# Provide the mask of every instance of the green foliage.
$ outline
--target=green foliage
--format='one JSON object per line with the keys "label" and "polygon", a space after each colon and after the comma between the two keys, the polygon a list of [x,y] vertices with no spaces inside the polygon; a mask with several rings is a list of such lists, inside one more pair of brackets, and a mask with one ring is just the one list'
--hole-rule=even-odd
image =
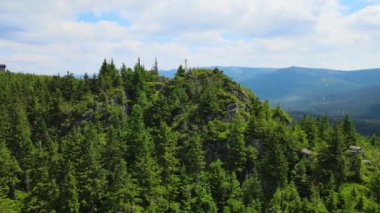
{"label": "green foliage", "polygon": [[185,166],[186,169],[189,174],[196,179],[197,179],[199,175],[204,169],[206,164],[205,159],[203,147],[203,142],[200,136],[194,132],[190,132],[189,134],[185,136],[183,143],[183,150],[180,151],[184,154],[183,155],[182,161]]}
{"label": "green foliage", "polygon": [[219,209],[223,209],[223,207],[227,206],[231,206],[227,209],[231,209],[228,211],[236,212],[240,207],[245,206],[241,202],[241,193],[240,184],[236,178],[235,172],[229,174],[223,169],[221,160],[216,161],[211,163],[208,170],[209,176],[210,189],[214,199]]}
{"label": "green foliage", "polygon": [[180,168],[180,162],[178,157],[179,153],[179,149],[178,142],[180,135],[179,133],[174,131],[163,121],[159,128],[156,145],[157,143],[158,162],[162,170],[161,176],[162,180],[162,185],[165,187],[166,191],[165,195],[166,199],[173,202],[172,205],[177,202],[174,202],[178,195],[179,191],[179,186],[180,180],[179,176]]}
{"label": "green foliage", "polygon": [[100,69],[99,74],[98,80],[99,82],[99,89],[102,90],[106,90],[113,87],[117,87],[121,86],[121,82],[122,83],[120,74],[119,70],[117,70],[113,62],[113,60],[111,60],[111,63],[107,63],[107,62],[105,59]]}
{"label": "green foliage", "polygon": [[41,76],[5,72],[0,75],[0,212],[268,212],[272,211],[293,212],[378,212],[380,207],[380,176],[379,165],[380,139],[376,136],[366,138],[358,134],[349,116],[331,125],[328,118],[306,116],[298,123],[279,107],[272,109],[268,102],[260,102],[253,93],[232,81],[219,70],[190,69],[179,67],[174,79],[159,77],[157,61],[149,72],[138,61],[133,69],[123,65],[119,70],[112,61],[104,60],[98,75],[76,78],[70,73],[64,76]]}
{"label": "green foliage", "polygon": [[369,185],[371,194],[375,199],[376,201],[380,203],[380,172],[377,172],[372,178]]}
{"label": "green foliage", "polygon": [[349,169],[350,165],[350,162],[347,155],[348,146],[346,144],[340,127],[341,126],[337,125],[334,127],[334,131],[332,137],[329,142],[328,146],[322,150],[322,153],[318,157],[318,161],[320,169],[317,173],[321,181],[327,181],[331,175],[336,179],[338,186],[344,182],[347,179],[351,172]]}
{"label": "green foliage", "polygon": [[0,197],[4,196],[8,194],[9,194],[11,198],[15,198],[15,187],[17,183],[19,183],[18,175],[20,174],[21,170],[17,162],[11,154],[7,147],[6,146],[1,140],[0,143],[0,166],[1,164],[0,171]]}
{"label": "green foliage", "polygon": [[264,190],[266,193],[266,199],[270,198],[277,188],[285,186],[289,170],[289,164],[285,154],[283,132],[281,130],[282,127],[278,127],[269,137],[263,140],[264,147],[259,157],[259,172],[261,176]]}
{"label": "green foliage", "polygon": [[311,187],[310,185],[311,179],[308,174],[311,170],[310,165],[310,161],[306,159],[301,159],[294,167],[293,172],[292,170],[293,181],[298,190],[299,194],[303,197],[309,197],[311,194]]}
{"label": "green foliage", "polygon": [[116,212],[120,211],[127,212],[133,211],[138,205],[141,200],[137,197],[139,193],[135,181],[128,172],[125,161],[121,160],[118,165],[116,165],[115,169],[112,175],[112,184],[111,184],[107,194],[106,207],[107,211],[112,212]]}
{"label": "green foliage", "polygon": [[243,172],[244,169],[246,165],[247,157],[247,148],[245,144],[245,141],[244,134],[246,126],[244,121],[242,117],[238,116],[233,120],[231,127],[231,129],[227,137],[227,154],[228,156],[226,160],[227,160],[227,167],[229,171],[233,171],[239,173]]}
{"label": "green foliage", "polygon": [[67,168],[67,172],[64,177],[63,181],[61,185],[62,185],[60,193],[59,203],[59,207],[60,211],[65,212],[79,212],[79,203],[78,199],[77,182],[75,177],[71,172],[71,168],[70,163]]}
{"label": "green foliage", "polygon": [[283,188],[278,188],[275,193],[271,202],[272,209],[276,209],[276,211],[285,212],[301,212],[302,210],[302,204],[297,190],[293,182],[290,183]]}
{"label": "green foliage", "polygon": [[262,203],[264,198],[262,188],[262,186],[259,179],[258,178],[256,172],[252,175],[247,177],[244,181],[242,187],[242,200],[245,205],[250,209],[252,210],[259,211],[262,209]]}
{"label": "green foliage", "polygon": [[186,71],[185,70],[181,64],[177,70],[176,77],[183,77],[184,76]]}

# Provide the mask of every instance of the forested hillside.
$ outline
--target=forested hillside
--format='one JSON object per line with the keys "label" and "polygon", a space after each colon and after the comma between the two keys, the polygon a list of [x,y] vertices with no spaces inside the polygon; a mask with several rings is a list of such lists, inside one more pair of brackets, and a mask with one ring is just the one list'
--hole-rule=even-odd
{"label": "forested hillside", "polygon": [[[224,73],[235,81],[248,88],[254,91],[258,97],[265,100],[269,100],[271,106],[275,106],[279,105],[289,113],[297,118],[306,114],[321,115],[327,115],[334,120],[337,118],[342,119],[346,114],[350,114],[357,125],[359,133],[366,135],[380,134],[380,116],[379,111],[380,107],[380,97],[379,93],[380,85],[380,69],[373,69],[348,71],[325,69],[297,67],[293,66],[286,68],[264,68],[242,67],[219,67]],[[173,77],[176,70],[161,71],[164,76]]]}
{"label": "forested hillside", "polygon": [[118,68],[111,62],[104,61],[98,75],[76,78],[70,73],[64,76],[43,76],[0,72],[0,212],[271,212],[380,212],[380,139],[376,137],[367,138],[358,134],[349,116],[331,126],[327,117],[304,117],[298,124],[282,108],[271,108],[268,102],[262,102],[251,92],[225,76],[221,70],[192,69],[186,70],[180,66],[172,80],[159,76],[157,65],[148,71],[138,62],[133,69],[124,67]]}

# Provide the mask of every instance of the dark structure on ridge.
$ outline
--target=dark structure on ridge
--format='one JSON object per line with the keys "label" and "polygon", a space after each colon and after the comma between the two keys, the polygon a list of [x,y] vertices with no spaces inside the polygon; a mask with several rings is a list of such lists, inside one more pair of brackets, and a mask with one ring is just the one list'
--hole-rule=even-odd
{"label": "dark structure on ridge", "polygon": [[4,64],[0,64],[0,71],[4,72],[6,69],[6,65]]}

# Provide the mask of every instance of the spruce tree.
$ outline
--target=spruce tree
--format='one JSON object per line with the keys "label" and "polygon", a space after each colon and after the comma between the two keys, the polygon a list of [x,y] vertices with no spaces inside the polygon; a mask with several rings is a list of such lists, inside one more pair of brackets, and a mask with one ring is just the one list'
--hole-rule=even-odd
{"label": "spruce tree", "polygon": [[79,200],[77,186],[77,182],[75,177],[73,174],[73,169],[70,162],[66,165],[66,169],[62,184],[61,185],[59,202],[58,205],[59,211],[64,212],[76,213],[79,212]]}
{"label": "spruce tree", "polygon": [[155,58],[155,60],[151,70],[154,74],[158,75],[159,74],[158,71],[158,65],[157,58]]}
{"label": "spruce tree", "polygon": [[16,195],[15,196],[16,190],[16,186],[20,181],[18,176],[20,175],[21,171],[21,170],[15,158],[13,157],[3,141],[0,140],[0,166],[1,164],[0,171],[0,200],[2,199],[9,198],[14,199]]}
{"label": "spruce tree", "polygon": [[179,152],[178,142],[180,135],[179,133],[172,130],[165,122],[161,122],[159,130],[158,129],[157,144],[158,162],[162,170],[161,176],[162,178],[162,185],[165,187],[168,200],[175,200],[178,194],[179,188],[179,182],[180,180],[178,176],[180,171],[180,163],[178,158]]}
{"label": "spruce tree", "polygon": [[128,172],[128,170],[126,166],[126,162],[124,160],[120,160],[118,165],[115,168],[112,175],[112,182],[107,194],[106,207],[107,211],[112,212],[116,212],[120,211],[125,212],[133,212],[137,208],[139,208],[138,204],[141,202],[138,198],[139,191],[138,190],[135,181]]}
{"label": "spruce tree", "polygon": [[246,165],[247,157],[247,149],[245,145],[245,140],[244,135],[245,129],[246,127],[245,122],[241,116],[236,116],[238,117],[235,117],[232,123],[228,138],[227,139],[227,166],[230,172],[231,171],[236,172],[240,175],[242,173]]}
{"label": "spruce tree", "polygon": [[9,148],[12,154],[18,162],[23,172],[23,176],[22,180],[23,186],[26,191],[30,191],[30,178],[29,174],[32,166],[33,158],[35,147],[32,142],[31,139],[30,125],[24,108],[20,103],[16,102],[9,111],[10,117],[10,130],[9,128],[6,141]]}
{"label": "spruce tree", "polygon": [[184,69],[182,65],[181,64],[178,68],[175,76],[178,77],[184,77],[184,76],[186,72],[186,70]]}
{"label": "spruce tree", "polygon": [[182,160],[185,167],[189,175],[193,177],[197,180],[201,172],[204,170],[205,166],[205,159],[203,147],[203,142],[201,138],[200,139],[200,135],[195,132],[190,131],[188,136],[187,134],[184,139],[183,137],[183,142],[184,144],[182,145],[183,149],[181,152],[184,153]]}
{"label": "spruce tree", "polygon": [[353,122],[350,116],[346,115],[343,121],[342,133],[344,134],[345,142],[348,145],[357,145],[357,139],[355,127]]}
{"label": "spruce tree", "polygon": [[87,211],[91,212],[98,211],[100,208],[101,201],[103,200],[105,195],[106,177],[106,172],[101,163],[101,158],[100,151],[104,142],[102,137],[98,135],[94,126],[86,125],[79,136],[82,135],[80,142],[81,154],[79,157],[76,167],[77,172],[76,177],[78,185],[79,198],[80,202],[80,211]]}
{"label": "spruce tree", "polygon": [[262,204],[264,196],[262,186],[257,174],[257,172],[254,172],[254,173],[246,177],[242,184],[242,200],[245,205],[246,206],[253,211],[260,211],[262,208]]}
{"label": "spruce tree", "polygon": [[154,153],[155,147],[149,132],[145,128],[143,117],[143,111],[139,105],[134,105],[132,111],[130,122],[131,133],[129,137],[129,147],[128,149],[130,154],[128,160],[132,165],[133,177],[136,178],[139,189],[141,193],[141,197],[144,206],[151,206],[157,205],[161,195],[163,193],[160,186],[160,180],[159,176],[160,172],[160,169],[157,163]]}
{"label": "spruce tree", "polygon": [[330,138],[329,146],[324,149],[318,156],[318,161],[320,169],[317,172],[321,181],[326,182],[331,177],[331,173],[335,177],[339,186],[350,174],[349,167],[350,169],[350,163],[347,157],[346,150],[347,152],[348,146],[346,145],[339,123],[334,127],[334,131],[331,140]]}

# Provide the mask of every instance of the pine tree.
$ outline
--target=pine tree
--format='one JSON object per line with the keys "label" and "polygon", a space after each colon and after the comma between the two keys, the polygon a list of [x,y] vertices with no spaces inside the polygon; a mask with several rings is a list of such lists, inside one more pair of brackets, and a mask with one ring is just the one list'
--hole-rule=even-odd
{"label": "pine tree", "polygon": [[145,71],[143,66],[139,62],[135,65],[134,70],[132,77],[132,85],[131,83],[132,89],[132,98],[136,100],[139,98],[139,94],[142,92],[145,92],[147,89]]}
{"label": "pine tree", "polygon": [[379,172],[375,173],[371,179],[369,186],[370,186],[370,191],[372,195],[375,199],[376,201],[380,203],[380,172],[378,171]]}
{"label": "pine tree", "polygon": [[329,122],[330,122],[327,116],[325,115],[326,116],[318,117],[317,120],[319,135],[319,137],[324,141],[328,141],[330,140],[330,136],[332,133],[332,128],[330,126]]}
{"label": "pine tree", "polygon": [[284,149],[282,142],[283,138],[282,131],[279,131],[277,126],[276,132],[271,132],[271,137],[264,140],[264,144],[265,144],[262,152],[259,157],[260,158],[259,165],[259,173],[263,178],[261,180],[263,184],[263,188],[266,193],[267,200],[275,191],[279,187],[284,187],[287,181],[288,171],[288,162],[285,156]]}
{"label": "pine tree", "polygon": [[305,200],[304,199],[305,204],[304,211],[307,211],[313,213],[326,213],[330,212],[328,211],[324,202],[325,201],[321,199],[320,192],[316,189],[317,188],[312,186],[311,189],[311,198],[305,202]]}
{"label": "pine tree", "polygon": [[138,206],[139,201],[137,197],[139,193],[136,186],[135,181],[128,172],[125,160],[120,160],[119,164],[115,168],[112,179],[111,185],[107,195],[106,206],[107,204],[107,211],[112,212],[116,212],[120,211],[125,212],[133,212]]}
{"label": "pine tree", "polygon": [[122,85],[122,79],[119,71],[116,67],[112,58],[111,62],[109,69],[110,69],[110,73],[112,81],[112,87],[116,88]]}
{"label": "pine tree", "polygon": [[349,161],[346,155],[345,151],[347,150],[347,146],[345,143],[344,139],[340,125],[336,125],[330,142],[328,147],[326,147],[318,157],[318,163],[320,168],[317,172],[321,181],[326,182],[330,178],[331,174],[336,178],[338,186],[350,175],[349,169],[350,167]]}
{"label": "pine tree", "polygon": [[325,201],[326,206],[330,212],[331,212],[338,209],[339,201],[338,194],[336,191],[336,190],[338,187],[334,175],[331,174],[329,178],[329,179],[325,185],[323,190],[322,193],[324,195]]}
{"label": "pine tree", "polygon": [[180,171],[180,163],[178,157],[179,152],[178,141],[180,134],[172,130],[165,122],[161,122],[161,124],[158,133],[157,139],[157,143],[158,162],[162,170],[161,177],[162,175],[162,184],[166,189],[168,200],[175,200],[178,194],[179,188],[179,182],[180,180],[178,176]]}
{"label": "pine tree", "polygon": [[183,77],[185,75],[186,71],[183,67],[184,66],[180,65],[179,68],[178,68],[175,76],[178,77]]}
{"label": "pine tree", "polygon": [[23,185],[26,191],[30,191],[30,187],[29,183],[30,179],[29,174],[32,166],[31,165],[34,151],[35,147],[32,142],[31,139],[30,125],[24,108],[20,105],[22,104],[16,102],[12,107],[9,112],[10,116],[10,129],[8,130],[7,141],[7,146],[10,150],[12,154],[18,162],[23,172]]}
{"label": "pine tree", "polygon": [[130,96],[132,95],[133,87],[132,78],[133,80],[133,72],[131,68],[127,68],[123,62],[121,69],[120,68],[120,73],[123,84],[123,86],[126,92],[126,95],[127,93],[129,97]]}
{"label": "pine tree", "polygon": [[160,188],[160,177],[159,179],[160,169],[155,159],[154,152],[155,148],[150,134],[146,131],[143,119],[143,111],[139,105],[134,105],[132,111],[132,115],[130,121],[130,125],[131,133],[129,137],[129,149],[130,154],[127,161],[132,163],[133,178],[136,178],[142,198],[144,206],[157,205],[158,201],[161,197],[162,192]]}
{"label": "pine tree", "polygon": [[113,87],[117,87],[121,86],[122,82],[122,79],[118,70],[117,70],[112,58],[111,63],[107,63],[106,59],[105,58],[100,69],[99,74],[99,86],[100,90],[105,90],[109,89]]}
{"label": "pine tree", "polygon": [[99,74],[99,81],[98,86],[100,90],[104,90],[108,88],[110,83],[111,79],[109,79],[108,70],[109,70],[109,66],[106,60],[105,58],[100,69]]}
{"label": "pine tree", "polygon": [[242,199],[243,203],[253,211],[260,211],[262,208],[262,203],[264,195],[263,196],[263,191],[261,183],[258,177],[256,172],[254,172],[254,173],[246,177],[243,183],[242,184]]}
{"label": "pine tree", "polygon": [[211,163],[209,166],[208,172],[209,178],[208,182],[210,183],[210,187],[212,195],[218,207],[218,209],[222,209],[225,206],[228,199],[230,195],[230,187],[226,171],[224,170],[222,166],[222,162],[219,160],[216,161]]}
{"label": "pine tree", "polygon": [[229,189],[228,197],[229,197],[224,208],[223,209],[224,212],[235,212],[237,213],[246,211],[246,209],[242,200],[242,192],[240,187],[240,183],[237,178],[234,172],[228,175]]}
{"label": "pine tree", "polygon": [[227,168],[231,171],[237,172],[238,174],[242,173],[245,167],[247,159],[247,149],[245,145],[245,141],[244,134],[246,126],[244,121],[242,117],[240,116],[236,116],[238,117],[235,117],[231,126],[230,134],[229,135],[227,139]]}
{"label": "pine tree", "polygon": [[80,140],[80,144],[81,152],[78,160],[77,165],[75,165],[77,171],[76,176],[77,181],[80,205],[80,211],[87,211],[92,212],[96,211],[100,209],[101,200],[103,200],[105,195],[106,177],[106,173],[105,169],[101,166],[101,158],[100,151],[102,148],[102,144],[104,144],[103,138],[98,135],[94,126],[87,125],[83,127],[82,134],[79,134]]}
{"label": "pine tree", "polygon": [[158,75],[158,64],[157,59],[156,57],[153,65],[153,66],[151,70],[154,74]]}
{"label": "pine tree", "polygon": [[64,212],[76,213],[79,212],[79,200],[77,186],[77,182],[75,177],[72,173],[73,168],[72,167],[70,162],[69,162],[66,167],[66,171],[61,185],[59,203],[58,208],[59,206],[59,211]]}
{"label": "pine tree", "polygon": [[284,187],[279,187],[276,191],[272,200],[271,203],[272,208],[276,209],[276,211],[285,212],[302,212],[302,204],[297,190],[293,182],[292,182]]}
{"label": "pine tree", "polygon": [[69,101],[73,99],[77,96],[78,96],[76,92],[77,90],[77,82],[79,82],[75,78],[73,73],[67,72],[67,73],[63,78],[62,76],[61,82],[60,89],[62,93],[63,98],[67,101]]}
{"label": "pine tree", "polygon": [[181,152],[184,153],[182,160],[184,165],[185,166],[188,173],[190,175],[196,179],[198,179],[199,174],[204,170],[205,166],[205,159],[203,147],[203,142],[199,135],[194,132],[189,132],[189,135],[186,135],[186,139],[185,137],[183,141],[184,144],[182,145],[183,149]]}
{"label": "pine tree", "polygon": [[304,116],[300,123],[302,130],[306,133],[309,144],[310,147],[314,147],[319,141],[319,133],[317,124],[315,120],[310,116]]}
{"label": "pine tree", "polygon": [[59,196],[59,188],[55,180],[56,179],[51,179],[48,170],[45,166],[41,166],[43,167],[38,168],[38,175],[34,180],[36,183],[32,185],[30,192],[24,201],[24,207],[23,211],[30,212],[49,212],[53,211],[56,207],[57,200]]}
{"label": "pine tree", "polygon": [[194,193],[194,197],[191,203],[191,210],[195,212],[209,212],[216,213],[218,209],[216,204],[214,201],[212,196],[207,187],[203,183],[203,181],[199,181],[201,182],[194,183],[193,189]]}
{"label": "pine tree", "polygon": [[345,138],[345,143],[348,145],[356,145],[357,143],[357,139],[355,127],[353,122],[350,116],[346,115],[343,121],[343,134]]}
{"label": "pine tree", "polygon": [[21,171],[17,161],[13,157],[3,141],[0,140],[0,166],[1,164],[0,171],[0,200],[5,198],[7,197],[13,199],[15,198],[16,184],[18,184],[20,180],[19,180],[18,176],[20,175]]}
{"label": "pine tree", "polygon": [[308,160],[304,159],[301,159],[295,166],[292,172],[293,176],[293,182],[294,182],[301,197],[309,197],[310,193],[310,183],[311,181],[308,174],[310,173],[309,163]]}

